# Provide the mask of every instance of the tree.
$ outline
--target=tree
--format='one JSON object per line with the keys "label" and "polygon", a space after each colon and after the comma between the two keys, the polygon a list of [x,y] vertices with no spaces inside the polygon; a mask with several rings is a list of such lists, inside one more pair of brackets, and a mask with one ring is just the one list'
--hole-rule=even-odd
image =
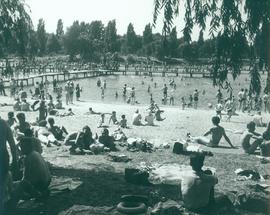
{"label": "tree", "polygon": [[[164,23],[163,32],[166,36],[172,26],[174,18],[180,13],[183,8],[185,15],[184,19],[185,25],[183,32],[186,43],[191,43],[191,35],[193,27],[197,23],[203,32],[206,28],[206,18],[210,19],[209,33],[213,38],[217,38],[216,49],[214,56],[214,62],[212,70],[214,85],[223,83],[226,79],[229,71],[235,79],[240,73],[243,60],[243,56],[241,52],[241,48],[248,40],[251,46],[255,46],[255,39],[257,35],[261,40],[265,47],[270,47],[270,33],[269,29],[270,23],[270,0],[259,0],[261,1],[247,0],[242,1],[234,0],[216,0],[208,1],[196,0],[155,0],[154,9],[154,23],[156,23],[157,18],[161,10],[164,9]],[[267,52],[256,53],[256,57],[260,58],[261,68],[264,66],[268,68],[268,81],[270,79],[269,64],[269,48]],[[267,91],[270,92],[270,81],[269,81],[267,87]],[[179,7],[181,1],[185,3],[183,7]],[[244,15],[240,14],[244,5]],[[259,70],[253,68],[253,72],[259,72]],[[258,83],[257,80],[251,83]],[[256,63],[251,66],[257,66]]]}
{"label": "tree", "polygon": [[57,53],[59,52],[61,48],[58,38],[55,34],[51,34],[48,38],[47,43],[47,47],[46,45],[48,53]]}
{"label": "tree", "polygon": [[111,20],[113,21],[109,21],[105,29],[104,36],[104,44],[105,52],[111,52],[113,53],[119,50],[117,42],[117,35],[116,24],[115,20]]}
{"label": "tree", "polygon": [[143,33],[143,44],[144,46],[149,44],[153,41],[153,37],[152,28],[150,24],[150,23],[146,25],[144,30]]}
{"label": "tree", "polygon": [[63,25],[62,19],[59,19],[57,23],[56,35],[58,39],[62,37],[63,37],[64,34]]}
{"label": "tree", "polygon": [[69,54],[71,59],[73,59],[76,54],[78,54],[80,49],[79,38],[81,32],[81,28],[79,23],[78,21],[74,21],[72,25],[68,28],[66,33],[64,37],[64,46],[66,50],[67,54]]}
{"label": "tree", "polygon": [[9,42],[12,41],[19,40],[20,48],[20,53],[23,54],[25,53],[25,49],[26,45],[25,44],[28,39],[28,36],[27,31],[33,28],[32,23],[30,16],[29,16],[25,7],[24,1],[18,0],[8,1],[10,0],[1,0],[0,7],[0,54],[5,55],[7,51],[8,45]]}
{"label": "tree", "polygon": [[169,45],[168,49],[169,47],[168,53],[170,57],[178,57],[178,53],[177,52],[179,44],[179,42],[177,38],[177,34],[176,27],[174,27],[170,33],[169,36],[168,47]]}
{"label": "tree", "polygon": [[200,31],[198,41],[198,45],[201,46],[202,46],[204,42],[203,31]]}
{"label": "tree", "polygon": [[129,53],[135,53],[138,49],[138,41],[137,36],[134,30],[133,24],[131,22],[128,26],[127,30],[126,39],[126,46],[127,50],[125,50]]}
{"label": "tree", "polygon": [[39,54],[41,55],[45,54],[46,49],[47,37],[45,29],[45,23],[43,19],[39,19],[37,29],[37,37],[39,45]]}

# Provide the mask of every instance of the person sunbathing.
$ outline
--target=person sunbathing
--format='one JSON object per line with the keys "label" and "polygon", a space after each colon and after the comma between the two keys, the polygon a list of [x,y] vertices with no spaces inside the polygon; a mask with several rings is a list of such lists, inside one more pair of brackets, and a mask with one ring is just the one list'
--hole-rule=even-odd
{"label": "person sunbathing", "polygon": [[119,126],[122,128],[128,128],[127,124],[127,120],[125,115],[123,115],[122,114],[121,119],[119,123]]}
{"label": "person sunbathing", "polygon": [[101,137],[100,135],[98,141],[106,147],[110,149],[110,151],[117,151],[114,141],[114,138],[113,137],[109,135],[109,130],[106,128],[104,128],[102,132]]}
{"label": "person sunbathing", "polygon": [[134,114],[133,117],[132,124],[138,126],[142,125],[142,124],[141,120],[142,118],[141,114],[140,114],[138,109],[137,109]]}
{"label": "person sunbathing", "polygon": [[60,114],[56,114],[56,116],[64,117],[68,116],[72,116],[76,114],[71,110],[73,109],[69,108],[67,112]]}
{"label": "person sunbathing", "polygon": [[144,125],[153,126],[154,126],[154,117],[152,113],[151,112],[150,110],[148,114],[145,118],[145,120],[146,124]]}
{"label": "person sunbathing", "polygon": [[33,150],[33,145],[28,143],[27,139],[23,138],[20,145],[21,151],[24,156],[24,161],[23,176],[22,180],[14,183],[14,191],[12,197],[14,202],[18,202],[20,199],[24,199],[26,197],[32,198],[36,198],[50,194],[48,188],[50,184],[51,180],[51,175],[47,164],[41,155],[37,152]]}
{"label": "person sunbathing", "polygon": [[[232,148],[235,148],[232,144],[230,140],[226,134],[225,129],[219,125],[220,121],[220,119],[218,116],[214,116],[213,118],[212,116],[212,122],[214,126],[210,130],[205,133],[203,137],[197,137],[193,138],[197,143],[205,145],[209,147],[218,147],[220,141],[223,136]],[[209,139],[204,136],[209,136],[207,135],[211,135],[211,138]]]}
{"label": "person sunbathing", "polygon": [[84,113],[87,115],[100,115],[103,113],[99,112],[95,112],[92,108],[93,107],[90,107],[88,112]]}
{"label": "person sunbathing", "polygon": [[39,122],[39,125],[36,131],[36,135],[41,142],[48,146],[51,146],[51,143],[56,145],[58,146],[62,145],[61,144],[55,137],[52,132],[51,133],[47,127],[46,128],[47,122],[48,121],[43,120]]}
{"label": "person sunbathing", "polygon": [[255,114],[253,118],[253,122],[255,123],[257,127],[266,127],[267,125],[267,123],[263,122],[263,119],[261,115],[261,111],[258,111],[257,114]]}
{"label": "person sunbathing", "polygon": [[68,136],[65,140],[65,144],[67,145],[71,145],[71,148],[69,149],[71,154],[75,154],[77,152],[75,151],[78,147],[82,153],[84,149],[89,150],[90,150],[90,146],[96,141],[93,138],[91,130],[89,126],[84,126],[81,131],[72,133],[72,134]]}
{"label": "person sunbathing", "polygon": [[15,104],[14,102],[13,107],[14,111],[20,111],[21,109],[21,103],[18,97],[15,101]]}
{"label": "person sunbathing", "polygon": [[55,126],[55,122],[53,118],[51,117],[49,117],[48,120],[49,125],[49,129],[48,129],[54,136],[57,140],[61,141],[65,139],[65,135],[64,134],[68,135],[68,133],[65,127],[64,126],[60,127],[56,125]]}
{"label": "person sunbathing", "polygon": [[[262,137],[259,133],[255,132],[256,126],[256,124],[252,121],[247,124],[247,130],[242,134],[240,142],[242,147],[245,152],[246,153],[250,154],[254,154],[256,150],[261,144],[263,142],[263,138]],[[255,139],[254,140],[251,144],[251,139]]]}

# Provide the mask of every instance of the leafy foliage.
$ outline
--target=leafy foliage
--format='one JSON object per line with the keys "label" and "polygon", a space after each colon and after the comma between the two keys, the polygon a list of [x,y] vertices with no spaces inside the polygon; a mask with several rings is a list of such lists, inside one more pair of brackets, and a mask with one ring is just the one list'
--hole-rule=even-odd
{"label": "leafy foliage", "polygon": [[[249,45],[255,47],[258,51],[254,56],[259,58],[259,69],[254,67],[252,71],[252,77],[256,76],[256,80],[260,77],[257,73],[264,67],[269,69],[270,62],[269,54],[270,50],[264,47],[270,47],[270,0],[262,0],[258,1],[252,0],[184,0],[180,1],[166,0],[154,0],[154,13],[153,20],[156,24],[157,18],[162,10],[164,10],[164,25],[163,29],[165,37],[169,33],[173,25],[174,18],[181,12],[185,14],[184,18],[185,26],[183,30],[184,40],[189,44],[191,41],[191,36],[193,27],[196,23],[201,29],[201,34],[206,28],[206,21],[208,18],[210,22],[209,33],[216,42],[216,50],[214,54],[214,62],[212,70],[214,85],[223,83],[227,78],[228,73],[232,74],[233,78],[235,78],[240,74],[243,57],[243,48],[245,49]],[[254,81],[250,84],[259,84],[259,81]],[[180,2],[184,3],[184,7],[180,7]],[[270,86],[268,90],[270,92]],[[245,14],[243,15],[242,10]],[[252,61],[256,64],[257,62]]]}

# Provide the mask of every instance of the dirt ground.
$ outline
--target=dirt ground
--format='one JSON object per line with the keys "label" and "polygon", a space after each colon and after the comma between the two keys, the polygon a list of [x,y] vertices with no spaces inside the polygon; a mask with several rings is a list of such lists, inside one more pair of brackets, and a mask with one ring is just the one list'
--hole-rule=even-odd
{"label": "dirt ground", "polygon": [[[157,163],[171,163],[188,164],[188,156],[176,155],[172,153],[172,146],[168,149],[159,149],[152,153],[136,152],[130,152],[125,149],[120,147],[120,151],[115,154],[124,154],[133,159],[127,163],[117,163],[109,161],[106,154],[100,155],[69,155],[68,148],[54,146],[50,148],[44,147],[43,157],[51,164],[51,171],[54,176],[65,176],[78,178],[84,183],[73,191],[57,195],[50,198],[45,202],[24,208],[18,208],[18,214],[44,214],[53,215],[76,204],[96,206],[113,206],[119,202],[121,195],[128,194],[143,194],[148,195],[152,191],[158,191],[161,195],[171,199],[179,200],[179,189],[174,186],[152,186],[148,187],[129,184],[124,180],[124,169],[128,167],[135,167],[143,161],[150,164]],[[75,116],[67,117],[55,117],[56,124],[65,126],[69,132],[77,131],[85,125],[89,125],[93,133],[100,134],[101,130],[97,126],[99,120],[99,116],[93,115],[84,115],[91,106],[95,111],[106,112],[116,111],[119,120],[122,113],[126,115],[130,129],[124,129],[125,134],[129,137],[138,137],[146,139],[156,145],[163,143],[167,143],[171,144],[176,140],[184,138],[188,131],[194,136],[202,135],[211,125],[211,118],[214,114],[214,109],[204,110],[196,110],[192,109],[182,110],[178,107],[163,107],[165,120],[161,122],[157,122],[155,127],[142,126],[138,127],[130,125],[132,116],[136,109],[139,109],[142,115],[145,116],[147,107],[143,105],[134,106],[121,104],[107,104],[90,101],[83,101],[70,106],[75,114]],[[225,128],[230,139],[237,149],[231,149],[223,139],[219,148],[212,149],[206,148],[214,153],[214,157],[208,157],[205,162],[205,165],[216,168],[216,172],[219,182],[216,187],[217,192],[225,192],[229,191],[244,192],[253,192],[249,187],[259,182],[249,180],[245,181],[236,181],[236,175],[234,172],[237,168],[257,170],[261,175],[270,175],[270,165],[261,163],[259,158],[253,155],[247,155],[242,152],[239,141],[240,135],[236,131],[243,131],[252,117],[247,114],[239,113],[239,116],[234,116],[230,122],[226,122],[222,119],[221,125]],[[0,107],[0,117],[6,119],[8,113],[13,107],[7,106],[5,107]],[[26,114],[28,121],[33,122],[37,116],[37,112],[30,112]],[[11,104],[12,100],[8,98],[0,96],[0,103],[6,103]],[[264,119],[267,123],[270,119],[270,114],[263,114]],[[114,125],[109,125],[110,133],[118,127]],[[253,214],[250,212],[240,211],[236,214]],[[263,132],[264,128],[259,128],[257,132]],[[107,115],[106,122],[110,119]],[[263,183],[269,184],[269,180]]]}

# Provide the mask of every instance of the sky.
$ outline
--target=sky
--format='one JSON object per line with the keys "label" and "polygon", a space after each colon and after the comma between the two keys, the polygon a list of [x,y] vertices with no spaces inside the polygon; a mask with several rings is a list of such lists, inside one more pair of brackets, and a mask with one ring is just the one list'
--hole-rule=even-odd
{"label": "sky", "polygon": [[[45,27],[47,32],[52,33],[56,31],[57,21],[61,18],[64,24],[64,30],[76,20],[88,22],[96,20],[101,20],[106,27],[108,21],[115,19],[116,21],[117,33],[121,35],[125,34],[129,23],[133,24],[136,34],[142,35],[145,25],[153,22],[153,16],[154,0],[25,0],[26,4],[30,7],[30,13],[35,29],[39,19],[42,18],[45,20]],[[176,28],[177,26],[178,37],[182,36],[181,30],[184,28],[183,15],[181,15],[175,20]],[[162,33],[162,15],[160,15],[156,26],[153,30],[154,33],[158,32]],[[195,29],[192,38],[197,40],[199,33],[198,29]]]}

